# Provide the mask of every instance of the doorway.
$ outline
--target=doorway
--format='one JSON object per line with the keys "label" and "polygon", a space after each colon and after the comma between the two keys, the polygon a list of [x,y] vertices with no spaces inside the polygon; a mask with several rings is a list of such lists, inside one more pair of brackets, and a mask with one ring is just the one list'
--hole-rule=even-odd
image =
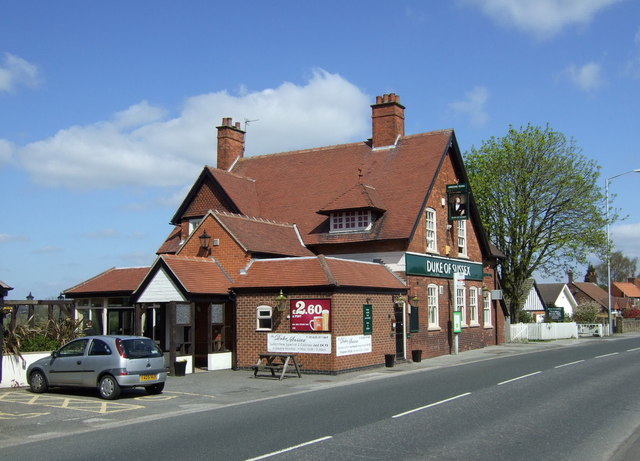
{"label": "doorway", "polygon": [[394,304],[395,324],[396,353],[396,359],[404,359],[405,353],[404,330],[404,304]]}

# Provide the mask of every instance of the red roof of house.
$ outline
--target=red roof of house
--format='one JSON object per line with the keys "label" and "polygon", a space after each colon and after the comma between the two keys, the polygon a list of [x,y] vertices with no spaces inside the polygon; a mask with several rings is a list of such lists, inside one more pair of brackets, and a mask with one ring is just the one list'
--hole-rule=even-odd
{"label": "red roof of house", "polygon": [[[261,217],[281,222],[296,223],[306,244],[337,243],[358,240],[406,239],[411,237],[439,167],[453,140],[453,131],[445,130],[401,137],[396,147],[373,149],[365,142],[239,159],[230,174],[254,179]],[[340,202],[341,197],[360,183],[369,185],[375,190],[376,196],[384,198],[385,216],[371,232],[340,236],[328,234],[327,217],[318,213],[334,202]],[[249,214],[241,207],[241,203],[251,203],[254,191],[249,188],[227,191],[242,214]],[[226,174],[217,170],[216,179]]]}
{"label": "red roof of house", "polygon": [[609,303],[608,302],[608,295],[607,291],[603,289],[594,283],[588,282],[573,282],[569,285],[571,285],[583,293],[587,296],[601,305],[602,307],[607,308]]}
{"label": "red roof of house", "polygon": [[90,279],[64,291],[64,295],[74,295],[76,296],[82,294],[125,292],[132,293],[139,285],[149,271],[149,267],[137,267],[135,268],[112,268]]}
{"label": "red roof of house", "polygon": [[162,245],[157,251],[156,254],[175,254],[179,250],[181,242],[182,234],[181,235],[182,230],[180,226],[175,226],[167,238]]}
{"label": "red roof of house", "polygon": [[[194,201],[198,197],[207,195],[209,191],[201,192],[209,180],[214,183],[213,188],[221,193],[220,207],[241,215],[255,216],[276,222],[296,224],[306,246],[312,245],[370,241],[410,239],[420,222],[423,210],[445,156],[449,153],[466,181],[461,158],[452,129],[400,137],[396,145],[382,148],[372,148],[369,142],[363,142],[281,153],[240,158],[230,172],[211,167],[205,168],[172,219],[176,225],[183,216],[195,216]],[[352,209],[365,208],[376,210],[382,214],[368,232],[333,234],[329,232],[328,212],[340,209]],[[482,242],[486,243],[479,218],[472,214]],[[206,214],[204,201],[199,207],[199,216]]]}
{"label": "red roof of house", "polygon": [[190,257],[171,255],[161,255],[158,261],[162,261],[186,292],[201,294],[227,294],[232,280],[217,263],[212,258]]}
{"label": "red roof of house", "polygon": [[233,288],[286,287],[342,286],[402,290],[406,290],[406,285],[382,264],[360,262],[329,257],[321,255],[313,257],[268,259],[262,260],[254,260],[245,273],[238,276],[233,284]]}
{"label": "red roof of house", "polygon": [[640,298],[640,288],[634,284],[629,282],[613,282],[612,285],[619,289],[623,293],[624,297],[635,298]]}
{"label": "red roof of house", "polygon": [[293,225],[272,222],[261,219],[221,212],[211,213],[241,246],[247,251],[255,254],[260,253],[289,256],[310,256],[314,254],[303,245]]}

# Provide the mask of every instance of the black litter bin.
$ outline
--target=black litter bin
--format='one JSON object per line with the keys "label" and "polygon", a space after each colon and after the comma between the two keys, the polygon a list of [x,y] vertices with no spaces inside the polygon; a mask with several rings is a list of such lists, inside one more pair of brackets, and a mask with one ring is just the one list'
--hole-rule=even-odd
{"label": "black litter bin", "polygon": [[395,354],[385,354],[385,366],[388,367],[392,367],[394,366],[395,358]]}
{"label": "black litter bin", "polygon": [[185,376],[186,372],[186,367],[187,361],[175,361],[174,364],[175,376]]}
{"label": "black litter bin", "polygon": [[422,350],[412,350],[412,361],[415,362],[421,362]]}

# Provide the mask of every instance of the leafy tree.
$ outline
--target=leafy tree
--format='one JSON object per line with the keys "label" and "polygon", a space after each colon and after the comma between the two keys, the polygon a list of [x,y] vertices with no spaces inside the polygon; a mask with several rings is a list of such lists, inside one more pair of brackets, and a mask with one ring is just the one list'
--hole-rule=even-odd
{"label": "leafy tree", "polygon": [[[629,258],[619,251],[611,252],[611,282],[623,282],[630,278],[635,277],[638,264],[638,258]],[[606,291],[608,278],[606,258],[604,261],[597,265],[596,270],[598,282]]]}
{"label": "leafy tree", "polygon": [[593,301],[589,301],[578,305],[574,310],[573,316],[573,320],[578,323],[596,323],[597,318],[597,314],[600,312],[601,308],[599,304]]}
{"label": "leafy tree", "polygon": [[526,298],[524,283],[537,269],[549,275],[559,275],[574,262],[585,264],[587,254],[593,252],[601,254],[606,246],[604,194],[597,184],[599,175],[597,163],[583,156],[573,140],[568,140],[562,133],[552,130],[548,125],[544,128],[528,125],[520,130],[510,127],[508,133],[502,138],[493,137],[465,155],[467,170],[472,191],[489,238],[507,256],[498,269],[501,285],[509,302],[512,320],[517,322],[519,312]]}

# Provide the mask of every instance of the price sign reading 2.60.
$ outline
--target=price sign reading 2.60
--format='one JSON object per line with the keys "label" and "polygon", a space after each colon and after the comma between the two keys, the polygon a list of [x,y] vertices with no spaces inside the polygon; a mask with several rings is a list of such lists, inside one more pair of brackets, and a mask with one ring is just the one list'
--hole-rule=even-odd
{"label": "price sign reading 2.60", "polygon": [[313,315],[317,314],[318,315],[322,315],[323,306],[320,304],[308,304],[303,300],[298,300],[295,304],[295,308],[293,313],[297,315],[306,315],[308,314]]}
{"label": "price sign reading 2.60", "polygon": [[291,299],[291,331],[309,332],[318,331],[325,332],[330,330],[330,323],[331,299]]}

